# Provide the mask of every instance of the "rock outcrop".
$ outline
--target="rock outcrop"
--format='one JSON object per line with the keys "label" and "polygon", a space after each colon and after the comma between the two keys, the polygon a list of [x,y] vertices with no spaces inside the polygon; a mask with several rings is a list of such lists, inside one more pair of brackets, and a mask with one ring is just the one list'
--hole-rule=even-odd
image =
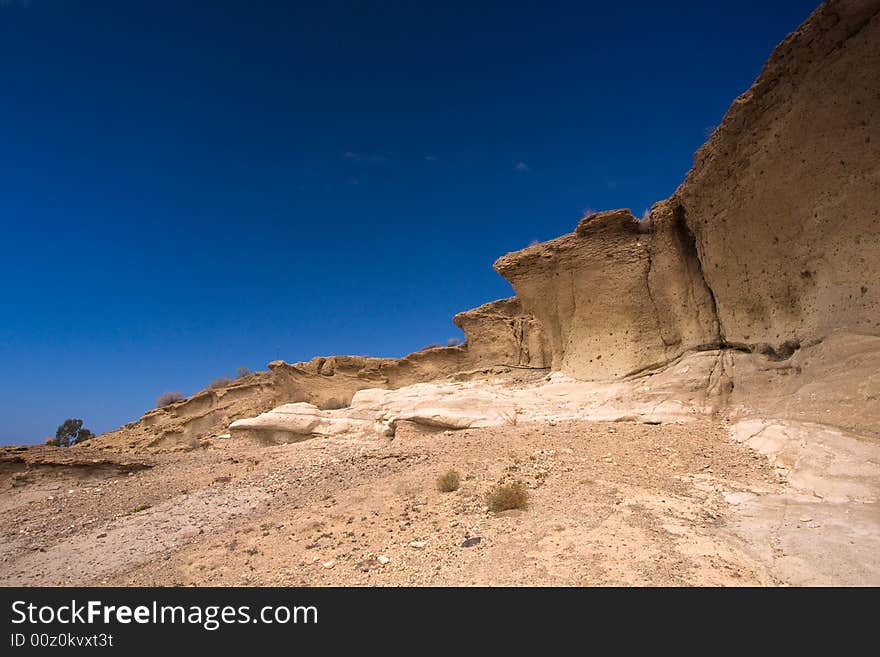
{"label": "rock outcrop", "polygon": [[272,441],[387,431],[401,418],[444,426],[481,420],[471,416],[502,402],[474,397],[412,399],[405,390],[385,398],[386,392],[429,381],[447,382],[490,374],[493,368],[552,369],[581,380],[606,380],[605,388],[579,389],[577,404],[599,404],[591,418],[622,412],[629,402],[608,398],[616,390],[640,400],[636,415],[665,418],[724,409],[739,415],[762,411],[872,434],[880,414],[880,384],[874,374],[880,327],[880,120],[880,0],[828,1],[776,49],[752,88],[736,100],[713,135],[696,155],[693,169],[670,198],[654,205],[648,218],[638,222],[627,209],[596,213],[583,218],[572,234],[501,257],[494,268],[512,283],[517,295],[456,315],[455,321],[468,337],[463,346],[429,348],[402,358],[330,357],[292,365],[276,360],[269,371],[148,413],[139,421],[107,436],[139,447],[193,446],[232,425],[234,434],[259,436]]}
{"label": "rock outcrop", "polygon": [[876,0],[851,0],[823,3],[803,25],[776,48],[754,85],[734,102],[712,137],[696,154],[694,166],[670,202],[693,233],[706,282],[713,293],[722,336],[727,343],[754,346],[768,345],[777,352],[822,340],[836,329],[880,335],[880,151],[880,3]]}
{"label": "rock outcrop", "polygon": [[532,315],[523,310],[518,298],[512,297],[489,303],[455,315],[453,321],[465,334],[470,363],[474,367],[509,366],[539,368],[550,368],[551,359],[541,323]]}
{"label": "rock outcrop", "polygon": [[349,408],[323,411],[308,403],[286,404],[253,418],[238,420],[230,425],[231,437],[238,439],[250,439],[262,444],[273,444],[297,442],[311,438],[387,438],[394,437],[398,423],[408,422],[430,430],[454,430],[513,424],[516,420],[516,408],[512,399],[499,394],[489,386],[456,382],[415,384],[396,390],[371,389],[356,392]]}
{"label": "rock outcrop", "polygon": [[[466,378],[497,367],[540,368],[550,364],[542,349],[541,328],[537,321],[521,309],[516,299],[504,299],[457,315],[455,321],[465,332],[468,341],[461,346],[427,348],[400,358],[380,358],[360,356],[331,356],[290,364],[280,360],[269,363],[268,372],[258,372],[220,387],[205,389],[186,399],[149,411],[139,420],[94,439],[93,445],[107,448],[171,450],[196,448],[205,439],[225,434],[230,423],[258,415],[285,404],[289,406],[310,405],[320,412],[347,407],[357,391],[367,389],[394,389],[426,381],[442,380],[451,377]],[[328,423],[317,423],[309,430],[315,434],[332,433]]]}
{"label": "rock outcrop", "polygon": [[840,331],[877,336],[880,330],[880,174],[880,0],[825,3],[777,48],[752,88],[736,100],[707,144],[696,154],[694,167],[672,198],[653,206],[649,219],[640,223],[625,209],[585,216],[574,233],[500,258],[494,268],[511,282],[525,309],[542,323],[551,350],[553,368],[587,380],[626,376],[677,358],[687,351],[721,347],[760,352],[774,360],[786,359],[801,346],[815,344]]}
{"label": "rock outcrop", "polygon": [[541,321],[552,358],[552,368],[588,380],[620,377],[667,362],[687,350],[717,346],[719,339],[711,295],[703,280],[690,237],[677,214],[659,209],[653,225],[636,220],[627,209],[591,214],[583,219],[572,234],[504,256],[495,263],[495,269],[511,282],[526,309]]}

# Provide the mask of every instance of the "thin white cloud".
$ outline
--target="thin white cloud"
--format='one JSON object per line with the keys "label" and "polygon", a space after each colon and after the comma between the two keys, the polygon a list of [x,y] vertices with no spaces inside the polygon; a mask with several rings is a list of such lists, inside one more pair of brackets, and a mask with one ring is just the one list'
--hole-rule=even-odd
{"label": "thin white cloud", "polygon": [[523,161],[518,161],[515,166],[515,170],[522,172],[527,172],[531,171],[531,170],[530,166]]}
{"label": "thin white cloud", "polygon": [[346,151],[342,157],[347,160],[354,162],[365,162],[369,164],[380,164],[386,162],[388,158],[384,155],[380,153],[363,154],[353,151]]}

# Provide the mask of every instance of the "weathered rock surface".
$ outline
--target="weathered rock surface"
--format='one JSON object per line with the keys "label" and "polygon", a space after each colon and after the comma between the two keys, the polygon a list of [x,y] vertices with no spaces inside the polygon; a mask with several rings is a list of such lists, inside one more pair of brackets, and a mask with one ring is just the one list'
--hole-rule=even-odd
{"label": "weathered rock surface", "polygon": [[696,154],[694,167],[672,198],[655,205],[648,220],[638,223],[626,209],[586,216],[572,234],[504,256],[496,262],[495,269],[512,283],[524,307],[543,324],[552,355],[552,367],[582,379],[616,378],[668,362],[688,351],[721,346],[756,351],[775,359],[787,359],[799,346],[818,343],[837,331],[880,336],[880,212],[880,1],[827,2],[777,48],[752,88],[737,99],[707,144]]}
{"label": "weathered rock surface", "polygon": [[517,366],[539,368],[550,368],[551,358],[541,323],[532,315],[523,310],[518,298],[512,297],[485,304],[474,309],[457,314],[452,321],[465,333],[470,362],[473,367],[500,366]]}
{"label": "weathered rock surface", "polygon": [[233,439],[245,438],[265,444],[298,442],[310,438],[346,437],[351,438],[369,438],[394,437],[399,422],[409,422],[428,429],[449,430],[498,426],[516,421],[516,408],[513,400],[499,394],[494,388],[477,383],[451,382],[416,384],[394,390],[370,389],[356,392],[349,408],[323,411],[308,403],[287,404],[250,419],[243,419],[232,423],[229,428]]}
{"label": "weathered rock surface", "polygon": [[395,389],[365,389],[354,393],[349,408],[321,410],[308,403],[287,404],[250,419],[239,420],[231,425],[232,436],[252,439],[264,443],[282,443],[329,437],[368,438],[393,437],[398,422],[412,422],[423,427],[453,430],[529,422],[584,421],[634,421],[650,423],[687,422],[701,417],[722,415],[733,420],[772,418],[823,425],[859,434],[870,439],[880,439],[880,339],[838,332],[819,344],[802,348],[786,361],[772,360],[761,354],[727,349],[691,351],[665,366],[628,377],[601,382],[581,381],[559,372],[516,382],[504,377],[460,381],[450,380],[416,384]]}
{"label": "weathered rock surface", "polygon": [[777,46],[754,85],[734,102],[712,137],[696,154],[694,166],[671,201],[693,232],[704,276],[714,296],[722,337],[731,344],[768,345],[778,351],[790,344],[813,343],[840,329],[880,336],[880,194],[880,3],[876,0],[849,0],[822,4],[802,26]]}
{"label": "weathered rock surface", "polygon": [[688,350],[719,345],[711,296],[702,279],[686,230],[672,212],[659,213],[655,226],[637,221],[627,209],[591,214],[582,220],[574,233],[504,256],[495,262],[495,269],[511,282],[525,308],[541,322],[549,345],[553,368],[583,379],[617,378],[667,362]]}
{"label": "weathered rock surface", "polygon": [[[188,398],[148,412],[139,420],[94,439],[93,445],[108,448],[166,450],[191,449],[199,446],[203,440],[223,434],[231,422],[254,416],[285,404],[294,406],[301,402],[319,409],[333,409],[348,406],[357,391],[369,388],[394,389],[425,381],[442,380],[450,377],[467,378],[498,366],[540,368],[550,364],[542,350],[541,327],[534,318],[522,311],[516,299],[505,299],[456,315],[456,321],[465,331],[468,341],[461,346],[428,348],[398,359],[357,356],[318,357],[306,362],[290,364],[280,360],[269,363],[269,372],[257,372],[227,385],[204,390]],[[322,433],[315,427],[310,427],[310,433]],[[333,433],[329,426],[321,425],[322,429]]]}
{"label": "weathered rock surface", "polygon": [[765,455],[787,483],[784,490],[767,494],[757,494],[765,491],[728,493],[725,497],[735,511],[729,528],[755,556],[768,563],[775,578],[797,585],[806,585],[831,581],[846,585],[877,585],[880,581],[880,513],[880,468],[878,444],[846,432],[811,423],[756,419],[735,423],[730,429],[732,438]]}

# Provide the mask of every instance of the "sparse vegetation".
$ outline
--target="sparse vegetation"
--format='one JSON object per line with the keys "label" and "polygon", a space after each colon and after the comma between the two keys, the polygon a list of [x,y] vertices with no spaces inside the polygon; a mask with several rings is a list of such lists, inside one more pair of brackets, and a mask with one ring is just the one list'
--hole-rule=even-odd
{"label": "sparse vegetation", "polygon": [[84,442],[95,436],[90,430],[83,428],[83,419],[68,418],[57,429],[55,438],[46,438],[46,444],[49,445],[63,447],[69,447],[75,444]]}
{"label": "sparse vegetation", "polygon": [[138,513],[146,510],[152,507],[148,504],[141,504],[133,508],[132,513]]}
{"label": "sparse vegetation", "polygon": [[418,350],[420,352],[427,351],[433,349],[440,348],[443,346],[438,343],[433,343],[428,345],[427,345]]}
{"label": "sparse vegetation", "polygon": [[331,398],[326,401],[322,403],[318,406],[320,410],[334,410],[346,408],[350,405],[335,398]]}
{"label": "sparse vegetation", "polygon": [[233,381],[232,377],[227,376],[222,376],[213,380],[208,386],[209,389],[214,389],[229,386]]}
{"label": "sparse vegetation", "polygon": [[235,379],[240,379],[248,376],[252,373],[250,369],[244,366],[241,366],[236,369],[235,374]]}
{"label": "sparse vegetation", "polygon": [[462,341],[458,338],[453,337],[448,339],[447,342],[446,346],[449,347],[454,347],[458,346],[462,344]]}
{"label": "sparse vegetation", "polygon": [[495,513],[513,509],[522,509],[527,506],[528,496],[528,491],[526,485],[519,480],[509,484],[495,486],[488,494],[486,500],[489,510]]}
{"label": "sparse vegetation", "polygon": [[180,401],[184,398],[181,392],[173,392],[169,391],[164,393],[157,398],[156,403],[157,407],[161,408],[175,402]]}
{"label": "sparse vegetation", "polygon": [[454,470],[450,470],[437,479],[437,487],[440,492],[454,492],[460,488],[460,474]]}

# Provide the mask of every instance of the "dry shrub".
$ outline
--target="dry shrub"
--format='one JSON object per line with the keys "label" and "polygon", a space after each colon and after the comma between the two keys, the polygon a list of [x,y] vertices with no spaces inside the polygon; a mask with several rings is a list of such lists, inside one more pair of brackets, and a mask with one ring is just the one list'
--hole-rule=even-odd
{"label": "dry shrub", "polygon": [[233,381],[229,376],[223,376],[214,380],[209,384],[208,389],[214,389],[229,386]]}
{"label": "dry shrub", "polygon": [[454,470],[450,470],[437,479],[437,487],[440,492],[452,492],[458,490],[460,486],[460,476],[458,472]]}
{"label": "dry shrub", "polygon": [[488,493],[486,502],[489,510],[496,513],[507,510],[516,509],[522,509],[526,507],[528,499],[528,491],[526,485],[520,481],[516,481],[510,484],[496,486]]}
{"label": "dry shrub", "polygon": [[156,403],[158,407],[163,407],[175,402],[183,400],[183,394],[179,392],[165,392],[157,398]]}
{"label": "dry shrub", "polygon": [[418,350],[418,352],[422,352],[440,348],[443,346],[438,343],[434,343],[427,345]]}

